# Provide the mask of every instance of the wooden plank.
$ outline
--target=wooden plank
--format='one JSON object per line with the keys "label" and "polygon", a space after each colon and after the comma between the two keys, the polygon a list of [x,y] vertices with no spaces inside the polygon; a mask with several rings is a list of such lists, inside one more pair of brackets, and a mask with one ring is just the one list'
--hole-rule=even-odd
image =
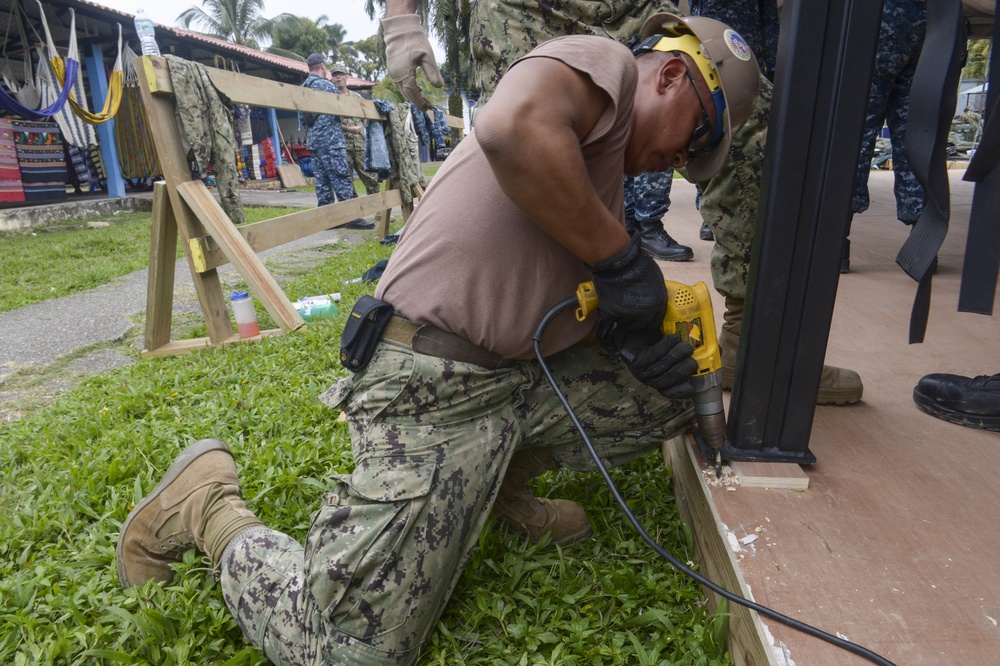
{"label": "wooden plank", "polygon": [[298,165],[294,164],[283,164],[276,167],[277,172],[283,186],[287,188],[307,186],[308,184]]}
{"label": "wooden plank", "polygon": [[[698,454],[694,452],[695,445],[690,436],[682,436],[666,442],[663,447],[663,455],[673,472],[675,496],[683,518],[690,526],[694,536],[696,555],[701,563],[700,573],[730,592],[746,597],[747,587],[741,569],[729,544],[728,538],[701,470]],[[741,605],[729,602],[729,622],[727,644],[735,666],[778,666],[758,614]],[[709,593],[709,602],[714,609],[718,602],[715,593]]]}
{"label": "wooden plank", "polygon": [[301,328],[304,322],[281,288],[256,254],[237,230],[219,204],[201,181],[188,181],[177,186],[177,190],[185,202],[210,232],[253,292],[281,329],[287,332]]}
{"label": "wooden plank", "polygon": [[760,488],[783,489],[803,491],[809,488],[809,478],[800,465],[788,463],[775,463],[731,461],[730,464],[740,481],[741,486],[751,488]]}
{"label": "wooden plank", "polygon": [[[293,110],[378,120],[384,120],[372,101],[349,96],[336,95],[295,85],[268,80],[206,66],[209,77],[216,88],[233,102],[278,109]],[[142,56],[143,66],[153,82],[151,86],[153,93],[173,94],[173,90],[166,59],[159,56]],[[454,121],[464,128],[464,120],[445,114],[450,127]]]}
{"label": "wooden plank", "polygon": [[[209,336],[214,343],[219,344],[234,333],[219,276],[216,271],[199,272],[195,270],[188,247],[191,238],[204,236],[205,232],[198,220],[193,217],[176,190],[179,184],[190,180],[190,168],[175,117],[175,107],[172,98],[152,95],[150,84],[153,74],[147,57],[142,57],[143,67],[138,68],[137,72],[141,95],[148,117],[150,134],[154,142],[169,195],[172,214],[182,239],[196,294],[204,316]],[[157,303],[152,309],[163,306]],[[161,59],[161,63],[165,68],[165,60]],[[151,308],[147,302],[147,312]]]}
{"label": "wooden plank", "polygon": [[[211,339],[206,337],[169,342],[154,350],[142,350],[140,357],[163,357],[186,354],[201,349],[205,349],[213,346]],[[254,336],[250,338],[241,338],[237,333],[222,341],[222,345],[228,345],[256,341],[283,333],[282,329],[269,329],[260,332],[259,336]]]}
{"label": "wooden plank", "polygon": [[178,229],[173,214],[166,183],[161,181],[154,184],[149,267],[148,275],[144,345],[146,350],[154,350],[170,342]]}
{"label": "wooden plank", "polygon": [[[316,233],[320,231],[345,224],[354,219],[385,211],[402,204],[402,199],[398,190],[391,190],[325,206],[301,211],[259,222],[238,227],[237,232],[244,237],[251,248],[258,253]],[[229,259],[216,241],[209,235],[191,240],[191,248],[195,261],[196,270],[201,271],[214,269],[229,263]]]}

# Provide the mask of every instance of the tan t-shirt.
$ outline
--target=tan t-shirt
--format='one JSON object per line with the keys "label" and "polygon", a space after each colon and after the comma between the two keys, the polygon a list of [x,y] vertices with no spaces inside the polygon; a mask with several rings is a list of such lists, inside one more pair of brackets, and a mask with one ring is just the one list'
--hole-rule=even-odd
{"label": "tan t-shirt", "polygon": [[[392,304],[396,310],[414,322],[436,326],[510,359],[534,359],[532,338],[543,316],[563,299],[575,295],[578,283],[592,279],[586,265],[532,222],[501,190],[474,133],[461,142],[439,171],[410,218],[377,288],[376,296]],[[549,40],[510,66],[530,58],[553,57],[586,75],[611,98],[607,110],[581,145],[586,167],[601,202],[620,219],[624,219],[623,187],[624,156],[638,73],[634,58],[626,47],[606,37],[572,36]],[[584,339],[596,324],[596,315],[580,324],[570,310],[551,323],[541,343],[544,355],[560,351]]]}

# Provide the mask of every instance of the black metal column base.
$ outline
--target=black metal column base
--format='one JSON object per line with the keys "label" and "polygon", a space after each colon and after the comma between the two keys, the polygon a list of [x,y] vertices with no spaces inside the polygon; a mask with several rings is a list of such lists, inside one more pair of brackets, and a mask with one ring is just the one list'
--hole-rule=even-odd
{"label": "black metal column base", "polygon": [[[773,462],[803,464],[811,465],[815,463],[817,459],[808,448],[802,451],[785,451],[775,447],[749,450],[734,448],[727,436],[721,449],[722,461]],[[706,462],[714,465],[716,457],[716,451],[707,445],[698,430],[694,429],[693,433],[700,453]]]}

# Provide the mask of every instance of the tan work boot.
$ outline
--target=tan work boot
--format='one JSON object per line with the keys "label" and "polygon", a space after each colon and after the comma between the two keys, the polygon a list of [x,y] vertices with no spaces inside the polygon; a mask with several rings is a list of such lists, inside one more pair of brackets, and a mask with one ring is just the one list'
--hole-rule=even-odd
{"label": "tan work boot", "polygon": [[[863,386],[862,381],[858,373],[852,370],[832,366],[824,365],[822,372],[816,401],[817,405],[843,405],[857,402],[863,397]],[[734,377],[734,370],[739,342],[739,336],[726,329],[722,329],[719,341],[721,349],[722,363],[722,385],[724,389],[731,390]]]}
{"label": "tan work boot", "polygon": [[185,551],[195,546],[210,556],[214,568],[232,537],[246,528],[264,524],[246,507],[242,499],[235,463],[227,445],[219,439],[205,439],[188,446],[170,466],[158,486],[131,511],[122,527],[116,550],[116,569],[122,589],[138,585],[150,580],[169,582],[175,575],[169,563],[181,560]]}
{"label": "tan work boot", "polygon": [[567,545],[586,538],[593,533],[585,512],[580,506],[568,500],[536,498],[528,487],[527,481],[557,467],[556,463],[545,450],[535,449],[516,452],[513,456],[493,507],[494,516],[506,524],[510,530],[524,534],[534,543],[538,543],[548,533],[553,544]]}

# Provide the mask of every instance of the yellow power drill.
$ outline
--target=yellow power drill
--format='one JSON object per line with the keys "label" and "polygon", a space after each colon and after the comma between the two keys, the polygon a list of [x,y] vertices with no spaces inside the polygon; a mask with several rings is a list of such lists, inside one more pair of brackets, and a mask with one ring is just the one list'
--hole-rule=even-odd
{"label": "yellow power drill", "polygon": [[[694,348],[693,358],[698,362],[698,369],[691,379],[695,392],[693,399],[698,429],[707,445],[715,450],[716,475],[721,475],[721,449],[725,438],[726,424],[724,406],[722,398],[722,372],[721,357],[710,294],[704,282],[688,285],[676,281],[664,280],[667,292],[667,310],[661,329],[664,336],[675,334]],[[580,284],[577,291],[579,307],[576,311],[576,318],[581,322],[599,306],[594,282],[589,281]]]}

